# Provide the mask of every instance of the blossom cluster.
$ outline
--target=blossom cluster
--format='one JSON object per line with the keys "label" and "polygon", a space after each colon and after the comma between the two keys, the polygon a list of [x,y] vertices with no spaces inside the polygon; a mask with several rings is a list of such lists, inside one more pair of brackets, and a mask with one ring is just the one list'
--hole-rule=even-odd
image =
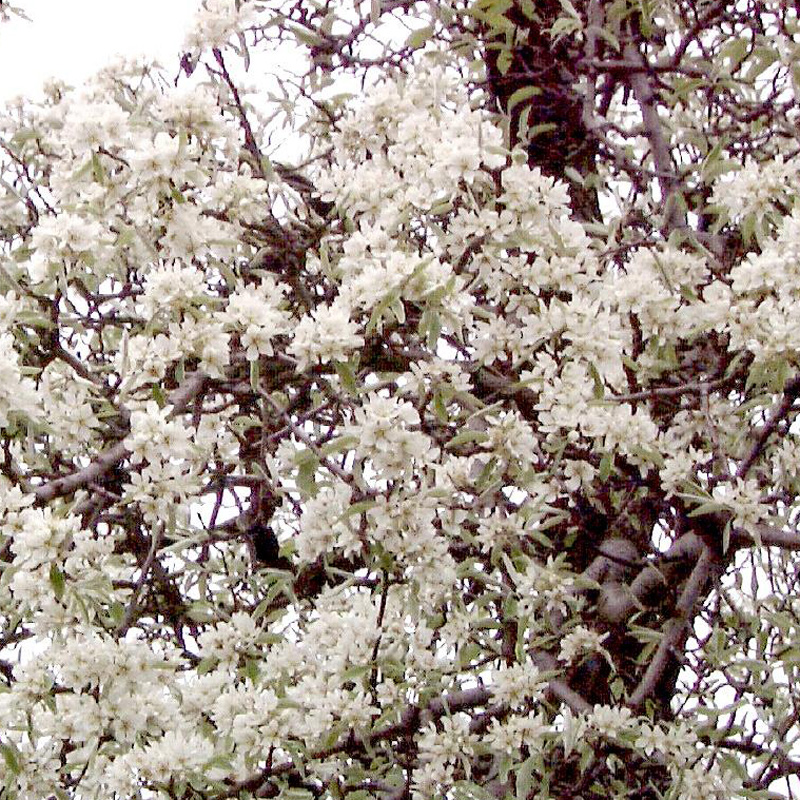
{"label": "blossom cluster", "polygon": [[[792,713],[786,698],[797,673],[792,605],[769,604],[762,634],[742,580],[686,611],[684,600],[699,581],[709,593],[735,561],[731,543],[757,545],[797,517],[800,455],[794,423],[800,345],[795,318],[800,295],[800,213],[795,206],[797,157],[750,162],[707,187],[719,228],[739,225],[741,252],[718,255],[687,230],[627,231],[620,207],[591,224],[574,212],[575,176],[553,176],[516,147],[464,78],[460,56],[434,48],[345,102],[303,83],[313,109],[302,121],[277,94],[268,113],[229,73],[226,60],[273,36],[303,39],[321,72],[345,19],[312,4],[291,21],[269,3],[206,0],[181,65],[193,88],[173,89],[146,63],[120,63],[80,90],[53,83],[44,100],[0,121],[15,179],[0,181],[0,214],[14,230],[3,242],[0,275],[13,289],[0,296],[0,563],[2,782],[11,797],[278,796],[411,793],[416,798],[476,796],[485,778],[527,797],[531,786],[594,769],[620,791],[635,764],[667,778],[674,798],[738,796],[743,780],[708,742],[741,746],[740,694],[717,730],[657,701],[633,702],[651,664],[670,659],[693,633],[715,665],[672,687],[699,706],[710,703],[716,681],[744,684],[763,716],[747,745],[764,764],[784,745],[770,736]],[[269,156],[276,118],[311,140],[304,169],[273,169]],[[602,617],[603,593],[614,589],[630,609],[622,621]],[[609,672],[604,686],[581,686],[575,677],[593,659]],[[780,692],[753,663],[766,653],[781,657]],[[689,539],[714,564],[706,576],[685,556]],[[632,554],[608,556],[603,544],[624,539]],[[378,4],[355,4],[361,31]],[[673,635],[694,611],[711,621]],[[620,187],[597,166],[609,201]],[[738,655],[727,649],[725,630],[740,636]],[[776,571],[768,551],[752,569]],[[796,578],[786,558],[785,591]],[[207,58],[207,77],[193,72]]]}

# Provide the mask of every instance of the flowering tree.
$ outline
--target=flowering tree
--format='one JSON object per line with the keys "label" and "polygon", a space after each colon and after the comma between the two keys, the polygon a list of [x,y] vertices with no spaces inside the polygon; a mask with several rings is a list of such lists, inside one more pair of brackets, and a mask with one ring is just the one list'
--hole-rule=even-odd
{"label": "flowering tree", "polygon": [[800,405],[800,238],[798,126],[800,42],[797,10],[778,0],[376,1],[365,3],[205,0],[176,78],[144,63],[118,63],[81,89],[52,84],[42,101],[9,105],[0,121],[0,341],[1,511],[0,772],[4,798],[493,798],[691,798],[780,796],[800,771],[798,509],[800,446],[793,424]]}

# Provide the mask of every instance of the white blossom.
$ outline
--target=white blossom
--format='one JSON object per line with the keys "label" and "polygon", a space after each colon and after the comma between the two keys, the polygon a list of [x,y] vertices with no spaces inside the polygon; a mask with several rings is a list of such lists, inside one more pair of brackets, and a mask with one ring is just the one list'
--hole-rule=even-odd
{"label": "white blossom", "polygon": [[349,358],[350,352],[364,343],[364,337],[358,333],[359,325],[350,319],[349,309],[341,301],[327,306],[321,306],[302,318],[294,328],[292,342],[288,351],[297,358],[299,369],[305,369],[316,363],[326,364],[334,360],[345,361]]}
{"label": "white blossom", "polygon": [[608,638],[608,634],[603,634],[580,625],[561,638],[561,644],[558,659],[570,663],[583,654],[599,652],[605,654],[602,643]]}

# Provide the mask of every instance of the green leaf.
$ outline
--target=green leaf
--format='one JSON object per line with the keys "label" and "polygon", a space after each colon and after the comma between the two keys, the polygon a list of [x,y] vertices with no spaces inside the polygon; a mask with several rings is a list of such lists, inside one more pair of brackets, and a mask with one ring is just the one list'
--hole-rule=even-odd
{"label": "green leaf", "polygon": [[487,24],[489,28],[488,33],[490,36],[513,28],[513,23],[505,16],[505,12],[511,8],[512,4],[512,0],[474,0],[467,10],[468,14]]}
{"label": "green leaf", "polygon": [[465,668],[472,662],[480,656],[481,650],[480,646],[474,642],[468,642],[462,646],[458,652],[458,663],[461,667]]}
{"label": "green leaf", "polygon": [[582,29],[582,25],[580,20],[569,17],[559,17],[554,23],[548,31],[555,41],[562,37],[570,35]]}
{"label": "green leaf", "polygon": [[419,334],[425,338],[427,346],[431,350],[435,350],[441,331],[441,319],[438,312],[427,307],[421,316],[418,330]]}
{"label": "green leaf", "polygon": [[50,568],[49,575],[49,579],[55,595],[56,599],[60,601],[63,596],[66,583],[64,573],[59,568],[57,564],[53,563]]}
{"label": "green leaf", "polygon": [[177,188],[173,186],[170,190],[170,196],[174,199],[176,203],[181,204],[185,203],[186,199],[184,195]]}
{"label": "green leaf", "polygon": [[10,744],[0,743],[0,751],[8,769],[13,775],[17,775],[20,773],[21,769],[18,758],[18,752],[14,746]]}
{"label": "green leaf", "polygon": [[745,75],[745,80],[750,81],[754,80],[779,59],[779,54],[774,48],[763,45],[755,48]]}
{"label": "green leaf", "polygon": [[617,52],[621,51],[620,43],[616,36],[610,32],[607,28],[601,26],[594,29],[599,37],[605,40]]}
{"label": "green leaf", "polygon": [[108,610],[109,616],[111,621],[115,627],[121,623],[124,618],[125,610],[124,606],[118,601],[114,601],[110,606]]}
{"label": "green leaf", "polygon": [[295,37],[299,43],[304,44],[310,47],[318,47],[327,45],[327,40],[323,37],[318,35],[313,31],[294,23],[287,23],[286,27]]}
{"label": "green leaf", "polygon": [[276,597],[284,591],[284,585],[285,579],[278,577],[271,585],[266,594],[253,613],[253,617],[256,621],[260,621],[264,616]]}
{"label": "green leaf", "polygon": [[542,90],[538,87],[529,85],[520,88],[513,92],[507,102],[507,112],[510,114],[516,106],[535,96],[540,95]]}
{"label": "green leaf", "polygon": [[564,11],[572,18],[580,20],[580,16],[578,12],[575,7],[570,0],[559,0],[561,6]]}
{"label": "green leaf", "polygon": [[718,170],[718,164],[725,145],[727,145],[727,141],[725,137],[720,137],[703,160],[701,168],[701,175],[707,181],[716,177],[720,174]]}
{"label": "green leaf", "polygon": [[721,49],[717,61],[721,63],[727,60],[731,62],[729,69],[731,73],[735,72],[746,56],[750,46],[750,42],[744,37],[733,38],[726,42]]}
{"label": "green leaf", "polygon": [[434,395],[432,407],[437,420],[443,424],[447,424],[449,417],[444,399],[441,392],[437,391]]}
{"label": "green leaf", "polygon": [[98,154],[94,152],[92,154],[92,171],[94,182],[102,184],[105,182],[106,174],[105,170]]}
{"label": "green leaf", "polygon": [[657,450],[639,445],[635,445],[631,448],[631,452],[647,463],[653,464],[660,469],[664,467],[665,463],[663,456]]}
{"label": "green leaf", "polygon": [[354,681],[361,678],[370,673],[371,669],[371,665],[367,664],[359,664],[357,665],[351,665],[345,668],[341,675],[342,682]]}
{"label": "green leaf", "polygon": [[529,140],[539,135],[552,132],[559,126],[553,123],[543,123],[538,125],[528,128],[527,133]]}
{"label": "green leaf", "polygon": [[21,145],[29,141],[39,138],[39,133],[33,128],[21,128],[12,135],[11,143],[16,146]]}
{"label": "green leaf", "polygon": [[299,464],[297,472],[296,481],[298,488],[305,494],[312,497],[316,495],[318,489],[315,478],[317,469],[319,465],[319,459],[311,453],[311,457],[303,459]]}
{"label": "green leaf", "polygon": [[743,241],[746,247],[752,244],[755,235],[756,219],[755,215],[751,214],[743,218],[740,228]]}
{"label": "green leaf", "polygon": [[432,26],[426,26],[414,31],[409,35],[406,41],[406,47],[413,50],[419,49],[430,39],[433,34],[433,30]]}
{"label": "green leaf", "polygon": [[480,442],[486,441],[488,438],[488,434],[482,431],[472,430],[466,430],[456,435],[446,444],[446,449],[453,449],[467,443]]}
{"label": "green leaf", "polygon": [[590,375],[594,383],[593,390],[593,397],[598,400],[602,400],[604,396],[604,387],[602,379],[595,365],[591,361],[588,365]]}
{"label": "green leaf", "polygon": [[691,510],[688,514],[689,517],[694,517],[718,513],[726,508],[725,504],[723,503],[712,501],[701,503],[695,508]]}
{"label": "green leaf", "polygon": [[198,664],[196,669],[198,675],[202,675],[207,673],[211,671],[216,667],[218,662],[216,658],[209,657],[201,660]]}
{"label": "green leaf", "polygon": [[399,296],[395,296],[392,301],[390,307],[393,314],[398,323],[402,325],[406,319],[405,307],[402,300]]}
{"label": "green leaf", "polygon": [[191,619],[202,623],[211,622],[216,618],[216,612],[210,605],[210,604],[204,601],[197,601],[191,605],[185,614]]}
{"label": "green leaf", "polygon": [[599,479],[604,482],[609,478],[613,467],[613,455],[609,452],[605,452],[602,457],[598,472]]}
{"label": "green leaf", "polygon": [[334,366],[344,388],[351,395],[356,396],[360,393],[355,371],[349,362],[334,361]]}
{"label": "green leaf", "polygon": [[532,105],[526,105],[523,109],[520,115],[517,127],[517,131],[520,142],[528,142],[530,138],[528,134],[529,128],[529,122]]}
{"label": "green leaf", "polygon": [[152,395],[159,407],[159,408],[163,409],[167,404],[167,398],[159,384],[153,384],[151,391]]}
{"label": "green leaf", "polygon": [[322,455],[327,456],[342,452],[352,448],[358,443],[359,439],[356,435],[343,435],[328,442],[320,449]]}
{"label": "green leaf", "polygon": [[571,182],[576,184],[582,187],[586,185],[586,179],[576,168],[569,166],[564,167],[564,172],[566,176]]}
{"label": "green leaf", "polygon": [[433,217],[441,216],[448,213],[453,210],[453,202],[451,198],[444,198],[446,199],[438,200],[431,205],[429,214]]}
{"label": "green leaf", "polygon": [[345,519],[355,515],[359,515],[372,508],[377,504],[377,500],[371,499],[357,502],[349,506],[343,513],[339,519]]}
{"label": "green leaf", "polygon": [[640,368],[638,363],[629,356],[623,353],[622,357],[622,361],[625,366],[633,372],[638,372]]}
{"label": "green leaf", "polygon": [[230,421],[230,428],[240,435],[244,434],[248,430],[254,427],[258,427],[262,424],[260,420],[252,416],[237,416]]}
{"label": "green leaf", "polygon": [[259,392],[260,376],[260,368],[258,359],[255,359],[250,362],[249,376],[251,389],[255,392]]}
{"label": "green leaf", "polygon": [[497,59],[497,68],[501,75],[505,75],[508,71],[513,61],[513,57],[510,49],[507,48],[502,50]]}
{"label": "green leaf", "polygon": [[248,658],[244,668],[242,671],[242,676],[249,679],[255,685],[258,681],[259,676],[258,661],[253,658]]}
{"label": "green leaf", "polygon": [[481,471],[476,482],[477,488],[483,492],[488,487],[489,487],[494,477],[495,469],[497,465],[497,458],[492,457],[486,464]]}
{"label": "green leaf", "polygon": [[377,330],[382,330],[382,320],[385,313],[389,308],[394,300],[396,292],[390,292],[375,305],[371,313],[370,318],[366,326],[365,332],[368,336]]}

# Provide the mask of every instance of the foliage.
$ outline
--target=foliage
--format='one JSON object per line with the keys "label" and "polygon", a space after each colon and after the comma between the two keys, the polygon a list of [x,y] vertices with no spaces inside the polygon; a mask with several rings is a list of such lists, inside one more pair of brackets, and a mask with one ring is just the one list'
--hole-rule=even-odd
{"label": "foliage", "polygon": [[79,89],[53,83],[42,99],[8,107],[0,120],[1,555],[0,778],[7,798],[446,798],[769,797],[792,788],[800,728],[797,528],[800,446],[794,426],[800,393],[800,229],[797,95],[800,88],[798,12],[777,0],[358,1],[204,0],[176,79],[151,64],[120,61]]}

